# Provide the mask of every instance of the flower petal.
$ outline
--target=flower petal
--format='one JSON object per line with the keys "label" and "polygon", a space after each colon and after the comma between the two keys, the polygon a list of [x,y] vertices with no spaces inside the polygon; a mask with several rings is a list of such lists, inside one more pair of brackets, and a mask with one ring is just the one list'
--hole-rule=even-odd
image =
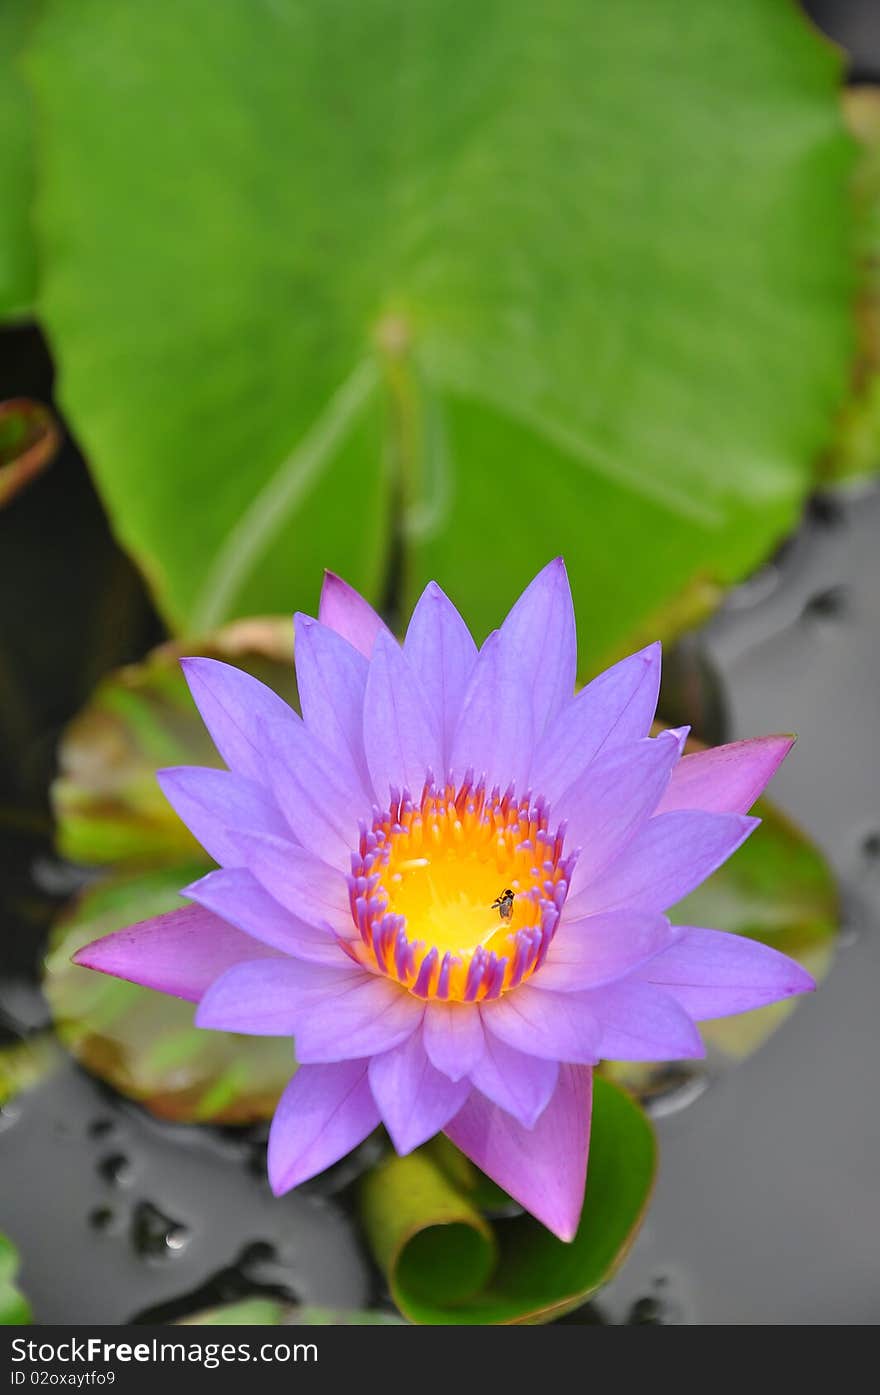
{"label": "flower petal", "polygon": [[558,1062],[529,1055],[506,1044],[493,1034],[486,1033],[484,1052],[471,1071],[470,1077],[473,1084],[487,1097],[517,1119],[525,1128],[532,1128],[551,1098],[558,1076]]}
{"label": "flower petal", "polygon": [[636,976],[646,982],[658,985],[694,1019],[704,1020],[750,1010],[815,988],[815,981],[797,962],[764,944],[739,935],[708,929],[684,927],[674,945],[638,969]]}
{"label": "flower petal", "polygon": [[603,1059],[644,1061],[698,1058],[705,1056],[705,1046],[690,1017],[669,994],[650,984],[629,979],[577,995],[586,1008],[594,1014],[601,1024],[601,1055]]}
{"label": "flower petal", "polygon": [[266,728],[268,724],[296,723],[297,715],[273,690],[234,666],[209,658],[191,657],[181,659],[180,663],[195,703],[220,755],[232,771],[253,781],[265,783],[266,743]]}
{"label": "flower petal", "polygon": [[473,1004],[435,1001],[427,1003],[423,1029],[423,1041],[426,1052],[433,1065],[452,1080],[457,1081],[471,1073],[485,1052],[485,1038],[479,1009]]}
{"label": "flower petal", "polygon": [[463,1105],[471,1090],[470,1081],[464,1080],[455,1083],[433,1067],[426,1054],[419,1033],[413,1033],[405,1042],[389,1051],[372,1058],[369,1068],[370,1087],[397,1153],[404,1156],[436,1134]]}
{"label": "flower petal", "polygon": [[276,964],[282,960],[277,951],[257,944],[248,936],[208,911],[196,906],[186,906],[97,939],[73,954],[74,963],[193,1002],[198,1002],[211,983],[232,965],[264,955]]}
{"label": "flower petal", "polygon": [[287,959],[275,961],[276,976],[259,972],[265,965],[240,964],[222,976],[207,992],[196,1015],[197,1025],[264,1035],[294,1035],[298,1061],[311,1064],[365,1057],[392,1049],[419,1027],[423,1014],[423,1004],[396,984],[350,965],[346,970]]}
{"label": "flower petal", "polygon": [[625,744],[600,755],[558,801],[557,812],[567,822],[566,847],[581,848],[571,881],[572,895],[597,876],[624,848],[637,829],[654,811],[669,781],[670,775],[679,760],[680,744],[677,734],[663,731],[659,736]]}
{"label": "flower petal", "polygon": [[342,976],[336,969],[321,968],[325,982],[299,995],[302,1009],[295,1032],[297,1057],[302,1062],[324,1062],[385,1052],[405,1041],[419,1026],[423,1018],[424,1004],[395,983],[368,973]]}
{"label": "flower petal", "polygon": [[661,645],[655,643],[618,663],[592,680],[562,710],[549,726],[537,749],[533,764],[532,777],[535,790],[553,804],[600,752],[627,741],[648,736],[655,711],[659,690],[661,659]]}
{"label": "flower petal", "polygon": [[566,902],[567,915],[574,920],[595,912],[623,907],[634,909],[661,911],[673,906],[703,881],[737,849],[760,823],[759,819],[734,814],[706,814],[694,811],[678,811],[651,818],[639,829],[620,855],[595,880]]}
{"label": "flower petal", "polygon": [[676,768],[658,807],[658,813],[687,809],[709,812],[745,813],[760,795],[793,745],[795,737],[788,735],[748,739],[685,756]]}
{"label": "flower petal", "polygon": [[282,1094],[272,1122],[268,1150],[268,1169],[271,1188],[275,1195],[280,1195],[319,1173],[357,1146],[377,1127],[380,1118],[367,1079],[367,1061],[360,1060],[323,1065],[301,1066]]}
{"label": "flower petal", "polygon": [[535,739],[539,739],[549,724],[573,695],[577,662],[577,645],[574,609],[566,569],[562,558],[556,558],[542,569],[521,595],[504,621],[501,632],[512,653],[520,657],[520,681],[527,683],[531,691]]}
{"label": "flower petal", "polygon": [[674,944],[682,932],[659,913],[623,910],[603,913],[570,922],[565,915],[549,949],[545,962],[529,981],[530,986],[542,991],[548,989],[559,992],[574,992],[612,982],[628,974]]}
{"label": "flower petal", "polygon": [[308,924],[320,928],[328,924],[333,931],[348,938],[352,924],[348,885],[345,876],[304,849],[286,840],[264,835],[242,835],[242,845],[247,855],[247,865],[257,880],[276,901]]}
{"label": "flower petal", "polygon": [[489,789],[496,785],[505,791],[511,782],[521,794],[527,789],[533,740],[533,713],[530,687],[522,679],[521,667],[511,648],[511,640],[497,631],[488,637],[480,652],[469,680],[452,743],[450,765],[459,780],[471,769],[477,779],[484,775]]}
{"label": "flower petal", "polygon": [[371,802],[352,763],[333,754],[299,721],[286,732],[270,726],[268,734],[274,755],[267,775],[276,800],[298,842],[316,856],[335,865],[348,867],[351,852],[358,844],[358,820],[370,812]]}
{"label": "flower petal", "polygon": [[404,651],[412,668],[421,678],[439,724],[442,741],[444,764],[436,771],[438,778],[445,774],[445,765],[450,755],[452,738],[460,711],[468,681],[477,657],[477,647],[464,621],[453,604],[435,582],[431,582],[424,590],[412,614],[404,643]]}
{"label": "flower petal", "polygon": [[201,1028],[222,1030],[260,1036],[293,1036],[301,1000],[301,989],[312,985],[313,972],[323,976],[334,971],[300,962],[285,956],[270,961],[252,960],[235,964],[224,972],[206,991],[196,1011],[194,1024]]}
{"label": "flower petal", "polygon": [[294,957],[317,963],[351,965],[330,928],[317,928],[296,916],[274,899],[246,868],[225,868],[210,873],[183,889],[182,894],[224,919],[255,939]]}
{"label": "flower petal", "polygon": [[528,1131],[495,1105],[475,1094],[445,1129],[450,1139],[482,1170],[562,1241],[571,1241],[577,1232],[585,1190],[592,1101],[592,1073],[590,1067],[563,1065],[553,1097],[534,1127]]}
{"label": "flower petal", "polygon": [[431,770],[436,778],[443,778],[443,760],[439,724],[418,677],[397,642],[381,633],[376,640],[368,673],[364,711],[364,746],[373,789],[381,809],[388,806],[390,788],[407,789],[417,800],[421,795],[427,771]]}
{"label": "flower petal", "polygon": [[563,1061],[581,1064],[594,1064],[599,1060],[602,1031],[599,1022],[584,1005],[580,995],[535,990],[528,985],[522,985],[497,1000],[481,1003],[481,1010],[484,1027],[507,1045],[523,1052],[557,1062]]}
{"label": "flower petal", "polygon": [[289,832],[285,820],[267,791],[255,782],[231,772],[212,768],[179,766],[158,770],[157,780],[167,801],[211,857],[221,865],[242,866],[245,860],[238,837],[239,830],[283,836]]}
{"label": "flower petal", "polygon": [[363,710],[368,664],[363,655],[335,631],[299,612],[294,618],[296,675],[301,711],[307,728],[338,760],[350,763],[358,772],[366,790],[369,779],[363,747]]}
{"label": "flower petal", "polygon": [[319,606],[319,621],[343,637],[369,660],[376,637],[382,631],[390,634],[387,627],[370,604],[346,582],[330,571],[325,571]]}

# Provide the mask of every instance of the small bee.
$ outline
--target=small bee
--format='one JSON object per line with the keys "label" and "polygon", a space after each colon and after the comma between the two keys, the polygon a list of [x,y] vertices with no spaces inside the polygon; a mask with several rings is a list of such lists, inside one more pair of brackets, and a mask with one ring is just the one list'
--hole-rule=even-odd
{"label": "small bee", "polygon": [[512,889],[506,888],[495,900],[492,904],[492,908],[498,908],[501,920],[511,920],[513,912],[514,893]]}

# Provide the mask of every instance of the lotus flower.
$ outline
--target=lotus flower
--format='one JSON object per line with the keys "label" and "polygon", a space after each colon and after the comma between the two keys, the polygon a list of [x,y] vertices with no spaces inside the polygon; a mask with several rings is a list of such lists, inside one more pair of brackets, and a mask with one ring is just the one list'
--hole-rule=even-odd
{"label": "lotus flower", "polygon": [[602,1058],[643,1061],[700,1057],[705,1051],[695,1022],[757,1007],[815,986],[799,965],[762,944],[711,929],[671,924],[666,913],[734,852],[760,821],[745,814],[793,744],[789,736],[770,736],[683,756],[686,729],[649,736],[659,688],[660,647],[657,643],[616,664],[575,694],[576,626],[564,564],[557,559],[540,573],[480,649],[445,593],[434,582],[423,591],[401,645],[366,601],[332,573],[325,580],[318,619],[295,617],[295,658],[302,717],[256,679],[205,657],[181,661],[194,699],[227,769],[175,768],[159,772],[164,795],[219,867],[182,891],[189,905],[94,942],[77,953],[76,962],[197,1003],[200,1027],[294,1038],[298,1066],[274,1113],[267,1156],[271,1187],[280,1195],[335,1162],[383,1122],[401,1155],[441,1132],[562,1240],[574,1237],[584,1196],[590,1124],[592,1067]]}

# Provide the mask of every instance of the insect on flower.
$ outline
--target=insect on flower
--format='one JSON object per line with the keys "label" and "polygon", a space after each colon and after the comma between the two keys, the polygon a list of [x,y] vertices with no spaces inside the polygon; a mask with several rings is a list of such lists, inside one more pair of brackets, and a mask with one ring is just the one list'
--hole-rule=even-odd
{"label": "insect on flower", "polygon": [[502,892],[492,903],[492,909],[499,909],[499,914],[502,920],[511,920],[513,912],[514,893],[511,888],[505,888]]}
{"label": "insect on flower", "polygon": [[[760,822],[745,815],[790,748],[792,737],[770,736],[684,756],[685,729],[650,735],[659,686],[660,648],[656,643],[625,659],[576,692],[575,619],[565,568],[559,559],[542,570],[479,650],[457,610],[436,583],[425,588],[401,644],[365,600],[332,573],[325,578],[318,619],[295,617],[295,657],[301,716],[255,679],[211,658],[182,660],[192,695],[228,769],[182,767],[159,772],[162,791],[219,867],[183,890],[189,905],[86,945],[76,962],[190,1000],[200,1027],[294,1038],[298,1068],[276,1108],[267,1160],[272,1188],[280,1195],[330,1165],[384,1122],[397,1151],[405,1154],[442,1130],[486,1173],[563,1240],[575,1236],[583,1201],[590,1127],[592,1068],[601,1059],[676,1060],[705,1054],[695,1023],[769,1003],[815,986],[802,967],[763,944],[703,927],[672,923],[667,913],[737,849]],[[487,907],[500,912],[487,931]]]}

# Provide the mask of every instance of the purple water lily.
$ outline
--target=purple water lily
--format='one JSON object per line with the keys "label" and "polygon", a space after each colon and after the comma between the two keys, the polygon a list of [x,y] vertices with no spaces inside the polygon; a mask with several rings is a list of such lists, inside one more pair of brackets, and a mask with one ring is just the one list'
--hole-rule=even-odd
{"label": "purple water lily", "polygon": [[457,610],[435,583],[422,594],[401,645],[361,596],[332,574],[325,579],[318,620],[297,614],[294,645],[302,717],[265,686],[233,667],[201,657],[182,661],[194,699],[228,769],[176,768],[159,772],[162,790],[219,868],[183,890],[190,905],[92,943],[77,953],[76,962],[197,1003],[196,1023],[205,1028],[294,1038],[298,1067],[273,1116],[268,1157],[270,1184],[278,1195],[329,1166],[383,1122],[400,1154],[441,1132],[561,1239],[573,1238],[583,1202],[590,1126],[592,1066],[602,1058],[644,1061],[700,1057],[705,1051],[694,1021],[738,1013],[814,987],[802,967],[761,943],[709,929],[671,924],[665,914],[737,849],[760,821],[745,814],[793,744],[789,736],[770,736],[683,756],[686,729],[649,736],[659,688],[660,646],[655,644],[613,666],[577,693],[575,619],[564,564],[558,559],[540,573],[479,650]]}

